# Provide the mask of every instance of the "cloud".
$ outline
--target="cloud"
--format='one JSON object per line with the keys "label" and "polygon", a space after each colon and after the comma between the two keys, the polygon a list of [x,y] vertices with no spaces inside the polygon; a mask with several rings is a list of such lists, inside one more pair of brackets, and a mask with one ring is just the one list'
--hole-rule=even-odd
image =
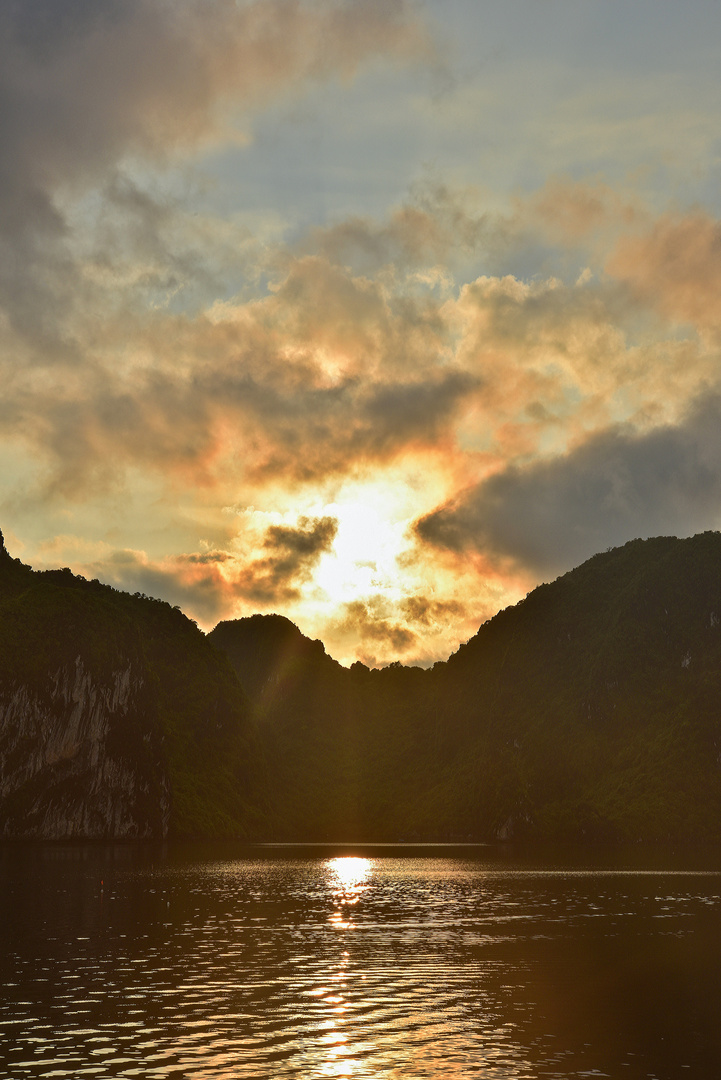
{"label": "cloud", "polygon": [[549,179],[540,190],[523,201],[517,200],[514,221],[515,229],[529,228],[542,231],[546,239],[553,243],[569,245],[583,244],[591,240],[597,244],[603,242],[608,246],[621,230],[627,230],[646,220],[647,215],[637,199],[602,182],[577,182],[566,176],[554,176]]}
{"label": "cloud", "polygon": [[332,262],[352,267],[355,273],[375,273],[388,266],[405,271],[418,266],[425,267],[458,262],[485,249],[494,247],[504,230],[504,222],[477,208],[478,197],[473,192],[456,190],[441,182],[428,180],[412,187],[407,200],[392,211],[385,223],[355,216],[322,228],[312,229],[300,247],[307,253],[318,252]]}
{"label": "cloud", "polygon": [[253,536],[251,551],[243,552],[238,545],[232,550],[205,550],[152,559],[145,552],[128,549],[113,549],[104,544],[96,545],[97,551],[92,552],[76,538],[59,536],[44,546],[44,557],[54,566],[74,548],[76,571],[134,593],[138,592],[179,605],[207,626],[235,614],[239,604],[267,608],[291,604],[300,598],[302,586],[310,580],[314,567],[323,553],[331,549],[337,530],[337,522],[328,516],[319,518],[300,517],[296,526],[269,525],[259,543]]}
{"label": "cloud", "polygon": [[128,549],[105,551],[102,558],[78,564],[75,570],[90,578],[96,578],[121,590],[162,599],[179,607],[206,625],[212,625],[231,611],[232,603],[227,584],[220,568],[225,558],[220,552],[219,557],[202,559],[191,556],[168,557],[158,561],[150,559],[145,552]]}
{"label": "cloud", "polygon": [[[84,358],[74,366],[48,355],[41,372],[9,364],[0,413],[0,432],[21,439],[46,465],[42,496],[80,500],[121,487],[130,471],[150,471],[167,484],[218,492],[221,505],[273,482],[292,489],[356,475],[406,456],[433,453],[458,488],[478,483],[483,475],[512,468],[523,471],[535,455],[556,456],[625,419],[641,428],[673,421],[715,369],[716,354],[694,338],[669,337],[666,323],[649,324],[647,300],[637,299],[625,279],[599,274],[567,284],[558,279],[483,275],[459,287],[458,294],[438,296],[433,285],[396,267],[369,277],[323,255],[275,249],[269,291],[259,297],[226,299],[195,312],[116,300],[118,295],[138,295],[139,285],[117,289],[111,275],[99,289],[95,323],[89,310],[66,347]],[[149,221],[145,266],[158,265],[158,288],[172,290],[174,278],[201,276],[202,271],[155,245],[171,216],[130,183],[115,182],[113,199]],[[456,202],[445,189],[415,196],[424,223],[437,212],[442,233],[451,235]],[[575,191],[579,207],[570,218],[595,224],[610,195]],[[468,214],[461,219],[461,246],[477,237]],[[677,390],[669,399],[669,379]]]}
{"label": "cloud", "polygon": [[662,426],[641,434],[626,425],[598,433],[564,455],[523,465],[513,464],[418,520],[414,529],[420,541],[459,554],[476,551],[512,559],[535,574],[552,574],[568,569],[599,551],[634,538],[663,534],[688,535],[721,522],[721,393],[711,392],[697,400],[679,426]]}
{"label": "cloud", "polygon": [[0,202],[0,301],[15,332],[34,341],[52,339],[56,349],[82,289],[82,278],[69,246],[67,203],[92,190],[100,194],[117,173],[131,163],[162,167],[213,139],[228,141],[237,132],[239,108],[246,115],[277,95],[318,80],[352,78],[360,65],[378,56],[406,60],[431,57],[431,41],[409,0],[183,0],[171,4],[145,0],[10,0],[0,8]]}
{"label": "cloud", "polygon": [[221,113],[222,107],[257,105],[292,86],[296,92],[303,81],[352,77],[362,63],[375,56],[429,58],[431,43],[408,0],[244,0],[180,0],[172,5],[146,0],[10,0],[0,12],[2,71],[1,95],[5,105],[1,159],[14,181],[11,197],[23,199],[64,184],[95,178],[128,153],[163,158],[210,135],[228,135]]}
{"label": "cloud", "polygon": [[657,310],[670,321],[690,324],[702,332],[712,332],[717,341],[721,327],[721,224],[700,210],[687,214],[666,214],[659,217],[648,229],[620,237],[606,264],[608,273],[625,282],[639,302]]}
{"label": "cloud", "polygon": [[370,667],[379,666],[386,662],[387,655],[395,656],[407,654],[417,641],[416,635],[402,620],[394,619],[391,606],[383,596],[376,596],[344,604],[330,631],[334,638],[348,637],[358,644],[355,650],[356,658]]}
{"label": "cloud", "polygon": [[478,384],[478,378],[449,361],[445,325],[437,304],[394,295],[318,258],[296,261],[271,294],[259,301],[223,306],[209,316],[149,312],[141,318],[108,316],[94,351],[122,359],[115,367],[102,356],[76,373],[49,365],[42,380],[16,370],[0,409],[0,429],[9,435],[21,432],[24,440],[47,460],[52,474],[45,493],[77,498],[120,481],[127,467],[151,468],[184,483],[211,485],[235,474],[256,485],[278,476],[297,483],[313,481],[447,440],[455,415]]}
{"label": "cloud", "polygon": [[268,526],[262,545],[263,555],[257,558],[253,557],[233,575],[231,586],[233,596],[266,606],[279,603],[286,603],[300,598],[299,586],[309,580],[313,569],[323,553],[331,550],[337,531],[337,522],[333,517],[312,518],[300,517],[297,527],[281,525]]}
{"label": "cloud", "polygon": [[[484,275],[460,287],[457,297],[439,297],[398,276],[369,278],[317,254],[301,256],[280,252],[270,292],[258,299],[223,301],[195,314],[155,308],[106,310],[100,327],[85,325],[82,346],[85,363],[78,369],[46,361],[42,380],[18,367],[8,372],[0,418],[0,431],[18,435],[48,463],[48,479],[42,495],[78,498],[121,484],[128,468],[151,469],[174,483],[226,488],[229,482],[259,488],[273,479],[293,485],[314,484],[393,460],[401,455],[433,451],[462,473],[461,483],[512,460],[560,451],[623,419],[650,424],[672,421],[716,367],[715,354],[694,339],[669,338],[662,325],[638,334],[638,320],[649,313],[645,302],[635,302],[623,282],[582,279],[570,285],[553,278],[530,281]],[[669,379],[678,391],[668,398]]]}
{"label": "cloud", "polygon": [[435,628],[452,622],[459,623],[467,614],[467,608],[457,600],[437,600],[421,595],[412,595],[404,599],[399,606],[404,616],[409,623],[419,625],[426,629]]}

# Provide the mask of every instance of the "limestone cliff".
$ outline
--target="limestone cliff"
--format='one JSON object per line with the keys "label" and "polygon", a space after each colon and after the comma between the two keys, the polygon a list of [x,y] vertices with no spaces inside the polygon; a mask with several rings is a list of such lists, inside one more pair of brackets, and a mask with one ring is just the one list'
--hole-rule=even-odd
{"label": "limestone cliff", "polygon": [[8,555],[0,533],[0,838],[75,839],[163,838],[168,835],[248,837],[255,817],[257,766],[252,727],[244,694],[226,659],[217,653],[194,623],[170,605],[138,594],[132,596],[61,570],[38,573]]}
{"label": "limestone cliff", "polygon": [[92,675],[79,654],[73,663],[62,666],[48,676],[43,687],[33,688],[24,683],[0,687],[0,833],[4,838],[85,839],[107,838],[122,839],[166,836],[170,818],[170,790],[164,760],[162,735],[147,722],[152,708],[143,674],[127,660],[104,680]]}

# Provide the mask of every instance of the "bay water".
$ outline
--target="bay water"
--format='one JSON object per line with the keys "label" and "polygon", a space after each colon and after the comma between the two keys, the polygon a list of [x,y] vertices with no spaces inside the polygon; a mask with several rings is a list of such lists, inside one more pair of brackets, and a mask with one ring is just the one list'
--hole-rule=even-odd
{"label": "bay water", "polygon": [[304,846],[72,845],[14,845],[0,848],[0,1078],[138,1077],[192,1080],[363,1078],[378,1080],[481,1077],[495,1080],[592,1077],[668,1080],[721,1077],[721,853],[597,849],[525,851],[506,846]]}

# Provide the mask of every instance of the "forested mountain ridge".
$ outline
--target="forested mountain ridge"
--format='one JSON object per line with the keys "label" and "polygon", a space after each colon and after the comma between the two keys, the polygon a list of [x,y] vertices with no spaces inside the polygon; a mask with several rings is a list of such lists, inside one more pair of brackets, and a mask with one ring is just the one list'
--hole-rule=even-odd
{"label": "forested mountain ridge", "polygon": [[596,556],[550,585],[541,586],[514,608],[501,612],[449,660],[442,675],[454,713],[474,719],[476,753],[488,760],[494,756],[505,787],[509,831],[546,835],[597,835],[601,837],[712,839],[721,835],[721,535],[709,532],[684,540],[667,537],[635,542]]}
{"label": "forested mountain ridge", "polygon": [[233,836],[277,840],[437,840],[505,838],[716,841],[721,839],[721,534],[706,533],[689,539],[661,538],[633,542],[596,556],[485,623],[450,659],[431,668],[344,669],[282,616],[257,616],[221,623],[207,636],[169,604],[83,580],[65,570],[37,573],[10,557],[0,539],[0,834],[7,837]]}
{"label": "forested mountain ridge", "polygon": [[230,667],[194,623],[171,605],[139,595],[131,596],[63,570],[36,572],[8,555],[0,533],[0,836],[11,838],[137,838],[173,835],[246,835],[258,828],[259,787],[263,776],[248,702]]}
{"label": "forested mountain ridge", "polygon": [[635,541],[597,556],[492,618],[446,662],[428,671],[397,667],[372,672],[357,664],[349,671],[338,666],[285,619],[258,616],[218,626],[209,638],[229,655],[254,704],[271,774],[277,783],[272,794],[273,826],[285,838],[433,839],[511,837],[708,840],[721,838],[721,534],[707,533],[688,539],[662,538]]}

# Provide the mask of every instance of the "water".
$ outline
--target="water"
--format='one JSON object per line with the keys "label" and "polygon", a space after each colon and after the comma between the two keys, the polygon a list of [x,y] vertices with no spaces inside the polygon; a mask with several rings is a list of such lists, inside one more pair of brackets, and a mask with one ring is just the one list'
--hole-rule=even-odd
{"label": "water", "polygon": [[721,1074],[721,876],[708,859],[624,854],[530,856],[492,848],[358,849],[271,848],[233,849],[128,846],[11,847],[0,850],[2,955],[0,969],[0,1077],[132,1077],[228,1080],[239,1078],[503,1078],[710,1078]]}

